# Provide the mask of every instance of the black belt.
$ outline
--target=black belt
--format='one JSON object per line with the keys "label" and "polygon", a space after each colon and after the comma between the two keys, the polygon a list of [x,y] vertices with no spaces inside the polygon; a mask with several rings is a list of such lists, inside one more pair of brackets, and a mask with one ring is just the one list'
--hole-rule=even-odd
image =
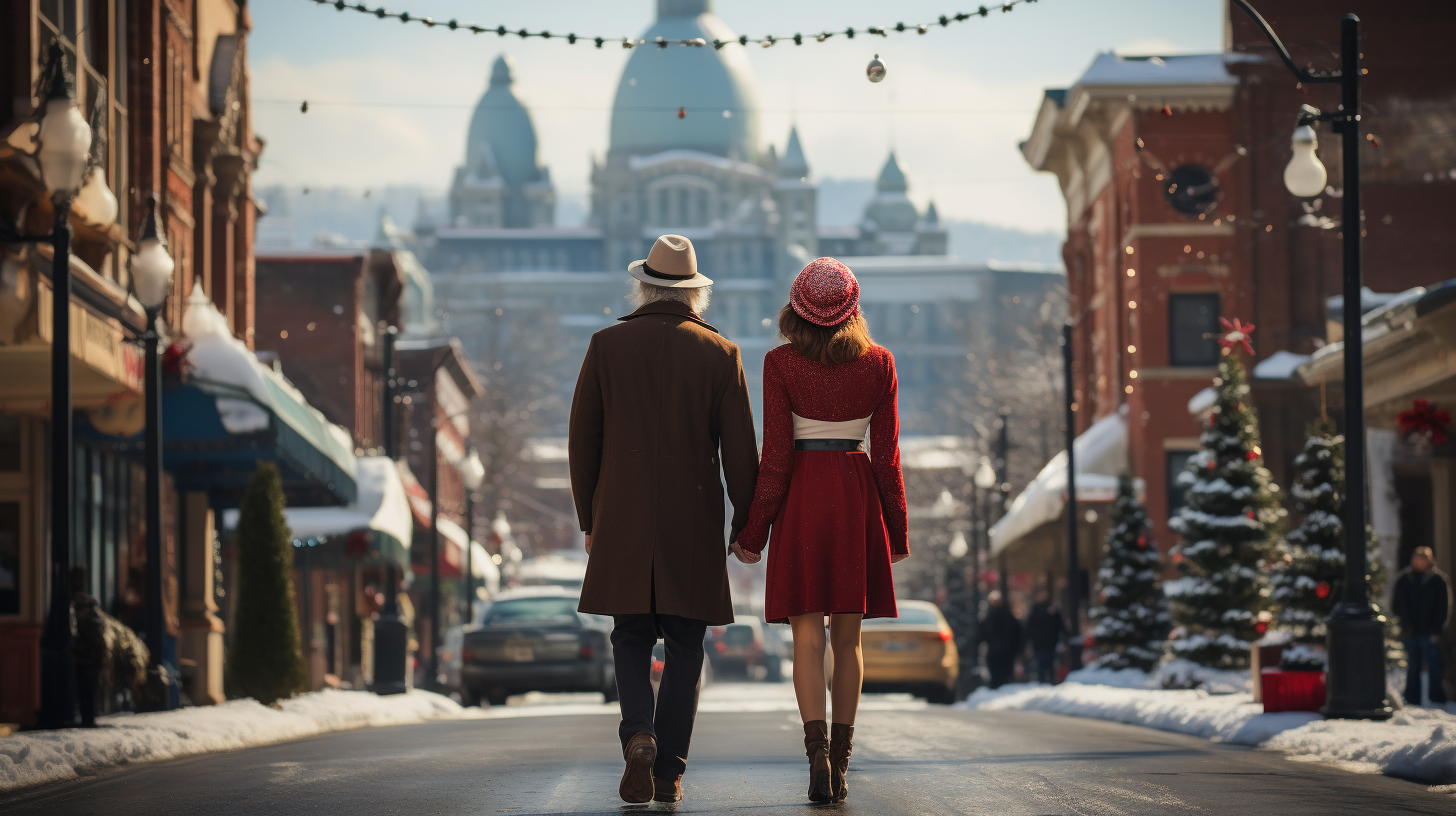
{"label": "black belt", "polygon": [[797,451],[828,451],[849,452],[862,450],[862,440],[854,439],[797,439],[794,444]]}

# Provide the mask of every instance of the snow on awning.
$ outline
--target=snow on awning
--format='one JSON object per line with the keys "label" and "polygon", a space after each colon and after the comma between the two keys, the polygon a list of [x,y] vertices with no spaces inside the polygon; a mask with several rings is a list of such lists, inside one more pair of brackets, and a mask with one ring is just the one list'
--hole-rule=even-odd
{"label": "snow on awning", "polygon": [[330,491],[347,501],[357,500],[352,479],[356,468],[353,442],[349,431],[327,420],[294,386],[273,369],[261,363],[250,349],[230,333],[226,319],[202,290],[199,282],[189,297],[182,327],[189,343],[187,358],[191,371],[187,383],[214,397],[220,424],[229,435],[239,436],[271,431],[280,440],[279,451],[319,481],[328,483]]}
{"label": "snow on awning", "polygon": [[1253,375],[1255,379],[1270,380],[1288,380],[1292,378],[1298,367],[1310,361],[1311,355],[1298,354],[1284,350],[1279,350],[1254,366]]}
{"label": "snow on awning", "polygon": [[[386,456],[358,457],[355,476],[359,495],[355,503],[345,506],[306,506],[285,508],[285,518],[293,537],[311,546],[328,546],[336,539],[344,539],[356,531],[371,531],[375,534],[370,547],[361,551],[341,542],[334,554],[361,561],[372,551],[389,561],[407,568],[413,528],[409,505],[401,478],[394,462]],[[223,512],[222,521],[225,531],[235,531],[240,510],[228,509]]]}
{"label": "snow on awning", "polygon": [[[499,570],[491,556],[479,542],[468,541],[471,555],[471,573],[476,578],[498,586],[500,578]],[[454,544],[456,549],[452,554],[458,559],[450,563],[457,577],[461,572],[464,549],[467,545],[468,535],[460,525],[446,518],[439,518],[437,522],[440,534],[448,541]],[[442,559],[447,557],[442,553]]]}
{"label": "snow on awning", "polygon": [[[1078,472],[1076,483],[1078,501],[1105,502],[1113,500],[1117,494],[1118,476],[1127,467],[1128,439],[1126,419],[1122,414],[1112,414],[1096,421],[1074,441]],[[996,556],[1043,525],[1062,517],[1067,497],[1067,474],[1066,451],[1055,455],[1017,497],[1007,512],[990,530],[992,557]]]}

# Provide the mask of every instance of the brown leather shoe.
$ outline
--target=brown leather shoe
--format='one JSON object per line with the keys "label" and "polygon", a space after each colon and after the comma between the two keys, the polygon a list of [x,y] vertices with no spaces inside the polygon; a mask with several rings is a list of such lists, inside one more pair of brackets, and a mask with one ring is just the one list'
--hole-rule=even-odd
{"label": "brown leather shoe", "polygon": [[676,803],[681,801],[683,797],[681,780],[683,776],[679,775],[677,777],[669,779],[654,777],[653,782],[655,791],[653,797],[654,801],[664,803]]}
{"label": "brown leather shoe", "polygon": [[830,778],[830,762],[829,758],[830,744],[828,724],[823,720],[804,722],[804,742],[810,768],[810,778],[807,798],[814,802],[832,802],[832,790]]}
{"label": "brown leather shoe", "polygon": [[625,802],[633,804],[644,804],[653,800],[654,792],[652,768],[656,758],[657,748],[654,735],[643,731],[631,737],[624,749],[626,765],[619,787],[619,795]]}
{"label": "brown leather shoe", "polygon": [[831,729],[831,737],[828,755],[831,773],[832,802],[845,802],[848,793],[846,775],[852,748],[853,725],[833,723]]}

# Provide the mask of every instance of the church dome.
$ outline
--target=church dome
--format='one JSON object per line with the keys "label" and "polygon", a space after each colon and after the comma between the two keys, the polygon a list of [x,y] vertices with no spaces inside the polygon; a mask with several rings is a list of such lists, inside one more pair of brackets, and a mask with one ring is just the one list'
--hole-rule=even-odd
{"label": "church dome", "polygon": [[876,194],[864,212],[865,220],[871,222],[878,231],[900,233],[913,231],[920,215],[908,197],[908,182],[892,151],[876,182]]}
{"label": "church dome", "polygon": [[[657,0],[658,19],[642,37],[648,42],[635,48],[619,82],[611,119],[609,154],[648,155],[672,149],[690,149],[751,162],[758,160],[758,107],[751,70],[744,48],[737,44],[735,34],[711,10],[711,0]],[[708,45],[700,47],[669,46],[661,49],[653,43],[658,36],[671,41],[702,38]],[[735,41],[721,49],[712,48],[714,39]],[[687,115],[679,120],[677,109],[685,107]]]}
{"label": "church dome", "polygon": [[511,60],[502,54],[494,63],[487,92],[483,95],[472,116],[467,138],[465,172],[474,178],[489,179],[499,174],[510,188],[542,180],[543,172],[539,164],[536,132],[529,112],[512,90],[514,80]]}

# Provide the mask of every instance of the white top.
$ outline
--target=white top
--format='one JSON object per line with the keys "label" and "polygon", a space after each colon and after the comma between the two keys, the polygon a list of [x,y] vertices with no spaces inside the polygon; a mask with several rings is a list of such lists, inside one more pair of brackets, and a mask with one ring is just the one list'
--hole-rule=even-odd
{"label": "white top", "polygon": [[840,422],[834,422],[808,419],[791,412],[795,439],[854,439],[861,440],[860,449],[863,450],[863,440],[872,417],[868,417]]}

